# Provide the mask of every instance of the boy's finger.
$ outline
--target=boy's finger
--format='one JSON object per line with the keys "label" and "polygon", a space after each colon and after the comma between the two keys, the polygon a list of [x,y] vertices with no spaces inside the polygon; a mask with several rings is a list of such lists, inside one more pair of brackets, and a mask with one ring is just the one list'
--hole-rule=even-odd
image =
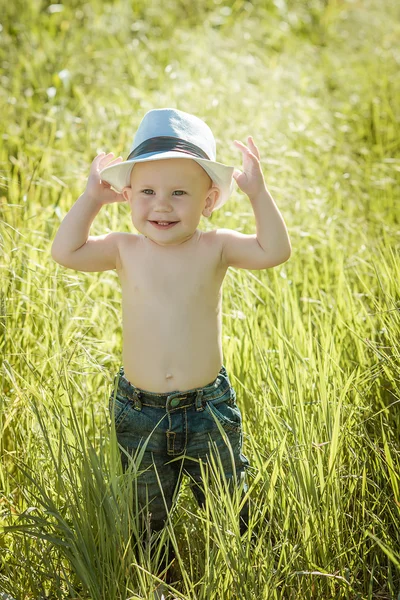
{"label": "boy's finger", "polygon": [[114,153],[112,152],[109,153],[104,155],[100,158],[100,161],[109,160],[114,156]]}
{"label": "boy's finger", "polygon": [[95,158],[92,161],[92,165],[97,166],[102,158],[105,154],[106,153],[102,152],[98,154],[97,154]]}
{"label": "boy's finger", "polygon": [[244,149],[248,149],[243,143],[237,140],[234,140],[234,143],[238,145],[242,148]]}
{"label": "boy's finger", "polygon": [[251,156],[254,154],[255,154],[252,149],[249,148],[241,142],[235,140],[235,143],[240,146],[240,150],[244,153],[246,153]]}
{"label": "boy's finger", "polygon": [[113,153],[112,152],[107,154],[103,151],[101,152],[99,152],[95,158],[96,159],[98,159],[105,158],[105,157],[113,155]]}
{"label": "boy's finger", "polygon": [[123,157],[120,156],[116,158],[112,161],[112,163],[116,162],[120,162],[124,160]]}
{"label": "boy's finger", "polygon": [[107,155],[100,160],[99,165],[99,170],[101,170],[107,167],[115,164],[117,159],[113,158],[113,156]]}
{"label": "boy's finger", "polygon": [[114,153],[110,152],[110,153],[101,152],[96,156],[95,160],[101,161],[102,160],[108,157],[114,156]]}
{"label": "boy's finger", "polygon": [[251,146],[253,154],[254,154],[260,158],[260,153],[257,147],[253,141],[253,140],[249,138],[249,145]]}
{"label": "boy's finger", "polygon": [[92,162],[93,167],[97,170],[99,170],[100,166],[101,165],[103,160],[104,160],[111,155],[104,152],[101,152],[96,156]]}
{"label": "boy's finger", "polygon": [[124,160],[123,159],[122,157],[118,157],[114,159],[109,162],[108,161],[106,167],[111,166],[120,162]]}
{"label": "boy's finger", "polygon": [[249,144],[252,146],[253,150],[252,149],[253,153],[258,157],[256,158],[260,158],[260,154],[258,149],[251,135],[250,137],[249,135],[248,140]]}
{"label": "boy's finger", "polygon": [[250,146],[256,149],[257,149],[257,147],[252,136],[248,136],[248,142]]}

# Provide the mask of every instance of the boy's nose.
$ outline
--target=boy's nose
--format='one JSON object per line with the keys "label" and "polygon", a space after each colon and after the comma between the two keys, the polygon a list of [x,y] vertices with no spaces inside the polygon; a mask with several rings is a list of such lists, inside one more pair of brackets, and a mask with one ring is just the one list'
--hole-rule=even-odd
{"label": "boy's nose", "polygon": [[171,201],[169,196],[165,195],[159,194],[155,200],[154,203],[155,208],[168,209],[171,207]]}
{"label": "boy's nose", "polygon": [[155,204],[153,208],[154,212],[167,213],[173,212],[172,211],[172,206],[166,201],[164,202],[160,201],[156,203]]}

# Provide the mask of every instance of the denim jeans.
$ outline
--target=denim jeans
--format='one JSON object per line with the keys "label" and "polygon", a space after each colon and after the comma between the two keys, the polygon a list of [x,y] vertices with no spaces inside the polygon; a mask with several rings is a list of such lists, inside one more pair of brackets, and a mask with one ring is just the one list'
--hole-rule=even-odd
{"label": "denim jeans", "polygon": [[[123,366],[115,377],[113,390],[109,399],[110,416],[115,418],[115,428],[124,472],[128,465],[128,458],[121,448],[125,449],[129,455],[133,455],[149,437],[140,465],[137,481],[137,498],[140,509],[149,503],[151,530],[161,530],[167,515],[165,503],[169,511],[178,494],[183,474],[189,476],[191,489],[199,505],[204,508],[205,500],[199,460],[207,462],[212,452],[211,448],[216,446],[223,469],[225,476],[229,482],[229,490],[241,483],[244,494],[247,490],[245,470],[250,466],[249,461],[242,453],[243,432],[241,412],[236,403],[236,394],[230,382],[226,369],[223,365],[217,378],[206,386],[185,391],[154,393],[135,387],[125,378]],[[243,534],[247,530],[249,505],[247,501],[240,513],[240,530]],[[213,417],[219,422],[231,445],[230,450]],[[163,493],[162,494],[154,467],[156,467]]]}

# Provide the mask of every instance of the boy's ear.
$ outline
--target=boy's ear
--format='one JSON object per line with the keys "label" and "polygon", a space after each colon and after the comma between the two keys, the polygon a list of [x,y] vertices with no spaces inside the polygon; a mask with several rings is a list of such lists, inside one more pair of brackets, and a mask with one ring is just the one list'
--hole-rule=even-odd
{"label": "boy's ear", "polygon": [[215,205],[220,195],[220,190],[217,186],[213,185],[208,191],[207,194],[206,203],[205,207],[202,212],[203,216],[210,217],[213,211]]}
{"label": "boy's ear", "polygon": [[132,195],[132,188],[129,186],[125,186],[121,192],[125,200],[130,204],[131,199]]}

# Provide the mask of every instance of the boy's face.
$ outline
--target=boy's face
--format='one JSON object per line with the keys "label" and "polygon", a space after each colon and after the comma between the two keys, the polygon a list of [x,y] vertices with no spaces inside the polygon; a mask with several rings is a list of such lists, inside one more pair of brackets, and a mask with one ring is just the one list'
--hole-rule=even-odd
{"label": "boy's face", "polygon": [[[175,158],[134,164],[131,174],[130,187],[125,187],[122,192],[125,199],[130,203],[133,224],[138,231],[159,245],[164,246],[178,245],[190,239],[195,233],[202,214],[207,217],[211,215],[214,206],[219,196],[219,189],[212,185],[211,179],[201,166],[193,160]],[[172,226],[164,228],[153,223],[162,221],[177,222]]]}

